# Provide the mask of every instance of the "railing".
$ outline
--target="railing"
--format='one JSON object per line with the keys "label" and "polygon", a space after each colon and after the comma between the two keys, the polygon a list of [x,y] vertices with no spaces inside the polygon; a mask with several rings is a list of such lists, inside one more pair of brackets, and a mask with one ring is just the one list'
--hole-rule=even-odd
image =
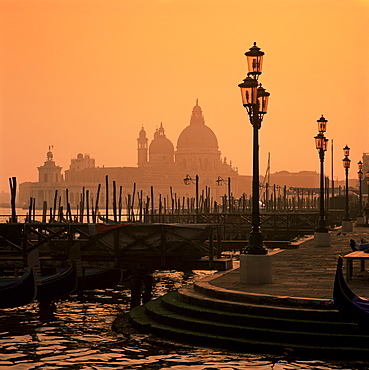
{"label": "railing", "polygon": [[37,249],[43,266],[67,266],[70,259],[79,259],[84,267],[117,267],[139,265],[147,265],[161,267],[168,265],[173,266],[175,261],[180,266],[180,261],[198,259],[204,256],[208,256],[212,260],[214,256],[220,254],[214,249],[213,236],[213,226],[201,225],[179,225],[127,223],[123,224],[94,224],[72,223],[6,223],[0,225],[0,256],[2,265],[14,265],[14,263],[19,267],[27,267],[27,257],[31,251]]}

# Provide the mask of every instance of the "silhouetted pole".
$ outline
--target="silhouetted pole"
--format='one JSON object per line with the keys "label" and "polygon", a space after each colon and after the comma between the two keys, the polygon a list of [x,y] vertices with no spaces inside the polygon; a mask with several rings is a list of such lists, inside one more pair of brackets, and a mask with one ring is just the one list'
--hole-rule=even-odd
{"label": "silhouetted pole", "polygon": [[220,176],[219,175],[216,181],[216,182],[218,186],[222,185],[222,183],[225,183],[228,187],[228,211],[230,214],[231,210],[231,179],[229,176],[227,180],[224,179]]}
{"label": "silhouetted pole", "polygon": [[122,199],[123,189],[121,185],[119,188],[119,197],[118,214],[119,214],[118,221],[121,222],[122,210]]}
{"label": "silhouetted pole", "polygon": [[[334,164],[333,160],[334,156],[333,139],[331,141],[331,174],[332,194],[332,198],[334,198],[335,194],[334,193]],[[332,201],[332,206],[330,207],[333,207],[333,199]]]}
{"label": "silhouetted pole", "polygon": [[195,196],[196,208],[195,213],[196,211],[196,218],[195,222],[197,222],[198,218],[199,206],[199,176],[197,175],[196,174],[195,181],[188,173],[185,178],[183,180],[185,185],[189,185],[195,183]]}
{"label": "silhouetted pole", "polygon": [[108,223],[109,209],[109,183],[108,176],[107,174],[105,178],[106,192],[106,198],[105,200],[106,204],[106,208],[105,212],[106,214],[106,218],[105,222]]}
{"label": "silhouetted pole", "polygon": [[95,216],[93,221],[94,223],[97,222],[97,218],[99,210],[99,201],[101,186],[101,184],[98,184],[97,195],[96,195],[95,212]]}
{"label": "silhouetted pole", "polygon": [[[199,177],[197,174],[195,179],[196,193],[196,215],[198,215],[199,207]],[[196,220],[197,222],[197,219]]]}
{"label": "silhouetted pole", "polygon": [[116,190],[116,183],[117,182],[113,181],[113,213],[114,221],[116,224],[117,220],[117,207]]}
{"label": "silhouetted pole", "polygon": [[364,175],[362,170],[363,164],[360,160],[358,163],[358,169],[359,189],[359,206],[358,215],[362,217],[363,216],[362,207],[362,183],[363,175]]}
{"label": "silhouetted pole", "polygon": [[11,177],[13,178],[9,178],[10,187],[11,193],[11,210],[12,210],[10,222],[12,223],[16,223],[17,222],[16,207],[16,196],[17,182],[16,177]]}

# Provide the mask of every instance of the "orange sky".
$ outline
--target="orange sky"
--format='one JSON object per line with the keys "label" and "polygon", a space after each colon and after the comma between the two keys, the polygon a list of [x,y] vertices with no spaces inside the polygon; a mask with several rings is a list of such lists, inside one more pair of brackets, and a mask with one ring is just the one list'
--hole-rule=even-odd
{"label": "orange sky", "polygon": [[[0,0],[0,122],[1,127],[0,190],[9,191],[8,178],[15,175],[19,182],[37,180],[37,166],[43,165],[49,145],[53,145],[55,162],[66,170],[77,153],[90,154],[100,166],[136,166],[137,138],[140,127],[144,126],[151,141],[155,130],[162,121],[167,135],[175,146],[179,134],[189,123],[191,112],[197,98],[205,116],[205,122],[217,135],[221,152],[243,174],[251,174],[252,130],[241,101],[238,85],[247,74],[245,53],[255,41],[265,53],[264,68],[260,81],[271,94],[269,109],[260,132],[260,173],[265,174],[268,152],[271,156],[271,171],[319,170],[319,161],[314,141],[317,130],[316,120],[323,114],[328,121],[326,137],[334,140],[335,177],[343,178],[342,149],[347,143],[351,148],[352,171],[350,177],[356,177],[357,165],[363,152],[369,152],[369,116],[368,103],[369,81],[369,0],[91,0]],[[330,175],[330,148],[325,171]]]}

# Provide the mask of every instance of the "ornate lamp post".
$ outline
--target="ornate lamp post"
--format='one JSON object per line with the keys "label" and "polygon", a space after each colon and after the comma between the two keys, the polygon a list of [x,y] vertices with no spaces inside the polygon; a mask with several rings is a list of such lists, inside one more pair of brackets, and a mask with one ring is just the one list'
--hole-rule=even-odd
{"label": "ornate lamp post", "polygon": [[[364,219],[365,224],[368,224],[368,209],[367,209],[369,198],[369,190],[368,191],[368,196],[365,207],[364,208],[364,213],[365,221]],[[369,189],[369,176],[369,171],[366,172],[366,177],[367,189]]]}
{"label": "ornate lamp post", "polygon": [[[185,185],[195,184],[196,186],[196,196],[195,200],[196,204],[196,215],[198,215],[199,204],[199,191],[198,187],[199,181],[199,177],[197,174],[195,179],[191,179],[193,178],[188,174],[186,174],[186,176],[183,180]],[[197,219],[196,220],[197,222]]]}
{"label": "ornate lamp post", "polygon": [[231,210],[231,179],[229,176],[227,181],[220,176],[218,176],[217,180],[215,180],[218,186],[221,186],[223,182],[224,183],[227,185],[228,185],[228,211],[230,214]]}
{"label": "ornate lamp post", "polygon": [[318,150],[320,161],[320,214],[319,225],[316,231],[321,233],[322,232],[327,233],[328,231],[326,225],[324,205],[324,154],[327,149],[328,139],[323,135],[326,130],[327,121],[322,114],[321,119],[317,120],[319,133],[315,138],[316,149]]}
{"label": "ornate lamp post", "polygon": [[359,189],[359,201],[358,218],[360,218],[360,219],[358,223],[363,224],[364,220],[363,219],[362,198],[362,180],[364,176],[362,169],[363,168],[363,164],[360,160],[358,163],[358,171]]}
{"label": "ornate lamp post", "polygon": [[264,116],[267,112],[268,100],[270,94],[263,88],[261,84],[258,87],[258,78],[262,71],[263,53],[255,43],[245,54],[247,58],[248,68],[248,72],[247,76],[239,86],[241,90],[242,103],[248,114],[250,122],[253,127],[253,169],[252,192],[252,229],[249,240],[249,243],[246,249],[246,253],[251,254],[267,254],[268,252],[264,245],[260,225],[259,184],[259,144],[258,133]]}
{"label": "ornate lamp post", "polygon": [[345,195],[346,199],[345,210],[345,214],[343,219],[342,230],[345,231],[352,231],[352,225],[349,213],[349,198],[348,193],[349,187],[348,180],[348,176],[350,165],[351,160],[349,159],[349,155],[350,149],[347,145],[343,148],[344,156],[345,156],[342,161],[343,161],[343,166],[345,170],[345,180],[346,184]]}

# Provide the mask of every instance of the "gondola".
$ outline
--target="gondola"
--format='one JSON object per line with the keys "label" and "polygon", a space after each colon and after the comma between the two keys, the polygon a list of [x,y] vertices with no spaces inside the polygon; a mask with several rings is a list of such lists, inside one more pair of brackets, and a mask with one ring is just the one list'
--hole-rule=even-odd
{"label": "gondola", "polygon": [[123,270],[119,269],[84,269],[81,276],[78,277],[78,290],[84,291],[82,290],[104,289],[113,288],[122,282]]}
{"label": "gondola", "polygon": [[334,292],[333,296],[335,305],[338,310],[345,319],[363,326],[369,326],[369,300],[358,296],[350,290],[344,279],[342,270],[343,264],[343,260],[342,256],[339,256],[337,266],[334,285]]}
{"label": "gondola", "polygon": [[21,278],[15,280],[13,279],[5,279],[1,282],[0,287],[0,309],[8,308],[12,308],[21,306],[26,305],[30,303],[34,300],[36,296],[37,290],[35,282],[34,270],[35,269],[31,268],[23,274]]}
{"label": "gondola", "polygon": [[77,289],[77,271],[76,264],[74,261],[69,268],[63,272],[53,275],[41,277],[37,290],[37,294],[36,299],[40,302],[45,302],[51,301],[55,299],[72,293]]}

